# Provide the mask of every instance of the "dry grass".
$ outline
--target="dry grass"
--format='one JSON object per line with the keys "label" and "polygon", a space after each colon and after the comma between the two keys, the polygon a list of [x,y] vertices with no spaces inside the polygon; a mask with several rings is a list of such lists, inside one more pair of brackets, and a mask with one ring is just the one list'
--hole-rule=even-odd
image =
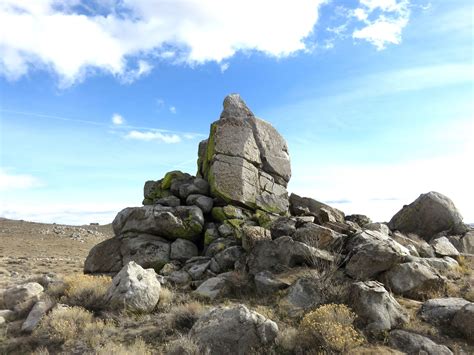
{"label": "dry grass", "polygon": [[409,322],[405,323],[402,327],[406,330],[412,331],[426,336],[438,336],[439,332],[437,328],[432,325],[421,320],[417,315],[422,305],[422,302],[417,301],[399,297],[395,298],[399,303],[406,311],[409,317]]}
{"label": "dry grass", "polygon": [[172,341],[166,345],[165,352],[166,355],[205,355],[209,353],[209,352],[205,350],[200,348],[198,344],[192,339],[186,336],[182,336],[177,339]]}
{"label": "dry grass", "polygon": [[347,306],[340,304],[328,304],[317,308],[317,309],[305,315],[300,325],[300,331],[308,336],[306,337],[317,339],[317,343],[320,343],[326,350],[345,352],[352,348],[362,345],[365,341],[364,337],[354,328],[353,323],[356,316]]}
{"label": "dry grass", "polygon": [[115,327],[110,321],[106,321],[95,319],[92,313],[80,307],[70,307],[66,308],[58,308],[54,309],[47,315],[43,318],[38,328],[35,332],[35,336],[43,336],[53,340],[59,341],[65,344],[70,345],[77,343],[83,344],[93,349],[102,344],[115,329]]}
{"label": "dry grass", "polygon": [[197,301],[192,301],[192,302],[176,306],[170,309],[168,315],[169,327],[176,330],[181,331],[186,331],[190,329],[201,315],[204,313],[205,309],[204,305]]}
{"label": "dry grass", "polygon": [[104,308],[105,304],[105,300],[104,297],[111,283],[111,278],[106,276],[96,276],[77,274],[64,277],[65,288],[64,295],[61,299],[62,302],[72,306],[79,306],[94,311],[98,311]]}
{"label": "dry grass", "polygon": [[160,292],[159,302],[157,307],[161,310],[166,310],[170,308],[176,298],[174,291],[166,287],[162,286]]}
{"label": "dry grass", "polygon": [[117,355],[152,355],[152,349],[142,340],[144,339],[139,338],[129,345],[125,345],[120,343],[109,342],[99,347],[95,351],[96,355],[112,355],[110,354]]}
{"label": "dry grass", "polygon": [[300,340],[300,335],[299,330],[293,327],[287,327],[279,332],[279,333],[276,340],[276,345],[283,349],[285,351],[290,352],[294,352],[299,344]]}

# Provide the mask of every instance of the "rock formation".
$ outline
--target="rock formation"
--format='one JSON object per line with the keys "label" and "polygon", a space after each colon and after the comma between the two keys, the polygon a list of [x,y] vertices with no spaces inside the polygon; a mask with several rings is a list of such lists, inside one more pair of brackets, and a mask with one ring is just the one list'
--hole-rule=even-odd
{"label": "rock formation", "polygon": [[[436,192],[425,194],[396,214],[389,223],[374,223],[364,215],[345,216],[343,212],[316,200],[294,194],[289,197],[286,188],[291,175],[288,147],[281,135],[268,123],[256,117],[237,94],[226,97],[220,119],[212,123],[209,138],[199,144],[197,177],[178,171],[169,172],[160,180],[146,181],[144,188],[144,206],[123,209],[113,221],[115,237],[100,243],[91,250],[83,268],[86,273],[118,274],[114,280],[119,288],[122,282],[135,283],[135,277],[126,270],[131,265],[154,269],[160,275],[160,281],[194,292],[198,296],[212,301],[244,286],[257,294],[268,296],[278,293],[282,303],[295,317],[308,309],[328,302],[335,275],[357,295],[353,300],[346,300],[359,315],[366,331],[370,333],[389,332],[408,320],[403,308],[389,292],[420,300],[445,287],[447,273],[460,266],[454,258],[472,250],[474,232],[462,222],[462,217],[448,198]],[[259,346],[273,341],[278,330],[274,323],[240,306],[229,309],[215,309],[198,321],[191,332],[199,342],[211,344],[211,353],[221,353],[235,350],[235,342],[240,341]],[[452,310],[448,320],[460,328],[469,321],[460,314],[455,317],[455,312],[464,307],[472,313],[472,304],[465,300],[447,300],[447,304]],[[417,338],[407,332],[391,332],[391,342],[401,348],[412,349]],[[420,313],[430,321],[443,313],[427,302]],[[136,307],[150,309],[156,304],[159,292],[159,286],[155,295],[148,304]],[[466,327],[465,337],[472,337],[472,327]],[[308,270],[317,271],[318,277],[308,276]],[[434,346],[424,340],[423,349]],[[137,295],[143,290],[141,286],[136,289]],[[110,296],[121,293],[111,291]]]}

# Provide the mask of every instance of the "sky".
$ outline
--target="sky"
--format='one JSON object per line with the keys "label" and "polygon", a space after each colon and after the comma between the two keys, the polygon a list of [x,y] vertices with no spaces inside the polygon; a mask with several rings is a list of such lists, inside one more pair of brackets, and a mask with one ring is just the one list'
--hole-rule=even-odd
{"label": "sky", "polygon": [[144,181],[161,179],[167,171],[181,170],[195,175],[198,142],[208,137],[210,124],[219,117],[225,95],[238,92],[257,116],[270,122],[287,139],[292,163],[292,176],[288,191],[329,203],[347,213],[364,213],[376,221],[387,221],[402,207],[428,191],[437,191],[451,198],[467,222],[474,223],[474,130],[473,5],[471,0],[177,0],[0,0],[0,216],[33,221],[75,224],[108,223],[124,207],[141,205]]}

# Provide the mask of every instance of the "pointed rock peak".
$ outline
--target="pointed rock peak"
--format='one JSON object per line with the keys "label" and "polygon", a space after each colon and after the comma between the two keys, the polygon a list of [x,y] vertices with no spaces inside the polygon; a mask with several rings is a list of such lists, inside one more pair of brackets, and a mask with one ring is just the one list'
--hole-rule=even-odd
{"label": "pointed rock peak", "polygon": [[223,110],[219,118],[237,118],[254,117],[254,115],[247,106],[239,94],[234,93],[229,95],[224,99],[223,106]]}

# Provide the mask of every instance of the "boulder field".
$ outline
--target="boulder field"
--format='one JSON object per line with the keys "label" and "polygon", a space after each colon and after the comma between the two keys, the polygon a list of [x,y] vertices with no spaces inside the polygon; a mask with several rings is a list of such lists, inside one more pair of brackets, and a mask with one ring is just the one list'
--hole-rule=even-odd
{"label": "boulder field", "polygon": [[[389,342],[393,347],[410,352],[450,353],[449,349],[406,330],[395,330],[410,320],[409,316],[393,295],[424,301],[446,285],[446,273],[458,268],[461,257],[473,257],[474,231],[463,223],[461,215],[449,198],[437,192],[429,192],[421,195],[412,203],[403,207],[388,223],[374,223],[366,216],[358,214],[346,216],[343,212],[317,200],[288,193],[287,186],[291,177],[291,165],[287,143],[271,124],[256,117],[237,93],[225,97],[220,118],[211,125],[209,137],[199,144],[196,177],[180,171],[169,171],[162,179],[147,181],[144,186],[143,207],[127,207],[118,214],[113,222],[114,237],[94,246],[85,262],[84,273],[114,275],[117,290],[110,290],[110,298],[121,302],[127,290],[119,290],[131,282],[136,286],[129,294],[145,292],[146,287],[135,281],[131,271],[138,266],[155,271],[161,283],[169,284],[210,300],[223,297],[236,287],[233,273],[238,272],[247,282],[246,287],[261,295],[283,293],[284,306],[291,309],[290,314],[298,314],[328,301],[312,279],[299,278],[288,280],[280,275],[303,268],[322,271],[332,268],[349,286],[352,295],[347,302],[359,317],[360,324],[370,334],[389,334]],[[215,334],[221,332],[220,341],[213,345],[212,353],[234,352],[239,346],[272,343],[279,329],[275,324],[241,305],[230,308],[216,308],[197,322],[190,333],[201,342],[211,344]],[[472,338],[472,318],[465,316],[472,313],[473,304],[466,300],[442,299],[428,301],[423,307],[423,317],[432,322],[441,321],[459,328],[467,339]],[[138,308],[152,308],[159,296],[158,284],[146,303],[134,304]],[[241,325],[253,330],[240,335]]]}

